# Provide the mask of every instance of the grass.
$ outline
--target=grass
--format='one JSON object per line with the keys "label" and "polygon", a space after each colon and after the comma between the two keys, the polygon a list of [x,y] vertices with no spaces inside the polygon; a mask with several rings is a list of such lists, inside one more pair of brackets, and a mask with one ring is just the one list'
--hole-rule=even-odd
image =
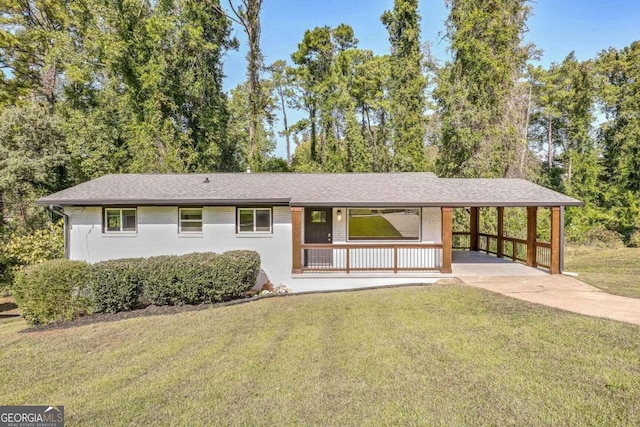
{"label": "grass", "polygon": [[579,279],[610,293],[630,297],[640,298],[640,248],[621,248],[615,249],[584,247],[567,247],[565,254],[565,270],[579,273]]}
{"label": "grass", "polygon": [[364,216],[360,217],[349,217],[349,234],[350,238],[373,238],[396,237],[402,237],[402,235],[388,220],[381,216]]}
{"label": "grass", "polygon": [[64,404],[68,425],[526,425],[640,425],[640,327],[568,313],[453,284],[270,298],[247,304],[40,332],[20,333],[26,325],[18,319],[0,321],[0,393],[3,405],[42,404]]}

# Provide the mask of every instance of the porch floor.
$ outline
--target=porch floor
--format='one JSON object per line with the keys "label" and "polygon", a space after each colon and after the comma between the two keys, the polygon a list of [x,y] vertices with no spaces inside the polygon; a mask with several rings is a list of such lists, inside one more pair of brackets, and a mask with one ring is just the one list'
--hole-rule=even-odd
{"label": "porch floor", "polygon": [[507,259],[500,258],[482,253],[473,251],[453,251],[452,258],[452,272],[453,276],[524,276],[547,275],[547,273],[541,269],[529,267],[523,264]]}

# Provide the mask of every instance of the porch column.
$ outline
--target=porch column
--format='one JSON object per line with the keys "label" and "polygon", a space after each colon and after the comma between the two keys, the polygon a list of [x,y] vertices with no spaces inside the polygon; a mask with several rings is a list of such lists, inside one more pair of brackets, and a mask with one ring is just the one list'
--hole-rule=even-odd
{"label": "porch column", "polygon": [[527,260],[526,265],[530,267],[537,267],[536,253],[537,229],[537,207],[531,206],[527,208]]}
{"label": "porch column", "polygon": [[497,227],[497,258],[503,258],[504,250],[504,243],[503,239],[504,235],[504,207],[497,207],[498,220]]}
{"label": "porch column", "polygon": [[442,232],[441,236],[442,244],[442,264],[440,270],[441,273],[452,273],[452,226],[453,208],[447,207],[441,207]]}
{"label": "porch column", "polygon": [[470,210],[470,251],[478,251],[478,244],[479,222],[479,207],[471,207]]}
{"label": "porch column", "polygon": [[291,207],[292,225],[292,274],[302,274],[302,219],[303,208],[299,207]]}
{"label": "porch column", "polygon": [[561,274],[560,263],[560,243],[561,221],[560,207],[551,207],[551,251],[550,270],[550,274]]}

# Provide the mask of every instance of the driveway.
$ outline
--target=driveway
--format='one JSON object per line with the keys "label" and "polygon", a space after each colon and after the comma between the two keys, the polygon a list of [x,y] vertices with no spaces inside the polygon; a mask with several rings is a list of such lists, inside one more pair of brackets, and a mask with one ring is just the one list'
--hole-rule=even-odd
{"label": "driveway", "polygon": [[612,295],[569,276],[544,274],[542,275],[520,276],[456,276],[465,284],[495,292],[521,300],[545,305],[581,314],[632,323],[640,325],[640,299]]}

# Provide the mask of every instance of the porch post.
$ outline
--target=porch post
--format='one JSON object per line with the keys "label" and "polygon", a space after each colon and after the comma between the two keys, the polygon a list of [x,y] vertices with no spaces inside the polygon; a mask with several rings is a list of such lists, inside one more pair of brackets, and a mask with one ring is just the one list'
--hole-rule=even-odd
{"label": "porch post", "polygon": [[450,207],[441,207],[441,220],[442,226],[441,230],[442,232],[441,236],[442,244],[442,264],[440,270],[441,273],[452,273],[452,217],[453,209]]}
{"label": "porch post", "polygon": [[471,207],[470,210],[470,251],[478,251],[478,244],[479,222],[479,207]]}
{"label": "porch post", "polygon": [[497,207],[498,221],[497,228],[498,226],[497,235],[497,258],[503,258],[504,250],[504,244],[503,240],[504,234],[504,207]]}
{"label": "porch post", "polygon": [[550,274],[561,274],[560,265],[560,233],[561,229],[560,214],[560,207],[551,207],[551,251],[550,270]]}
{"label": "porch post", "polygon": [[532,267],[537,267],[536,253],[537,231],[537,207],[533,206],[529,206],[527,209],[527,260],[526,265]]}
{"label": "porch post", "polygon": [[292,274],[302,274],[302,269],[302,215],[303,209],[300,207],[291,207],[292,225]]}

